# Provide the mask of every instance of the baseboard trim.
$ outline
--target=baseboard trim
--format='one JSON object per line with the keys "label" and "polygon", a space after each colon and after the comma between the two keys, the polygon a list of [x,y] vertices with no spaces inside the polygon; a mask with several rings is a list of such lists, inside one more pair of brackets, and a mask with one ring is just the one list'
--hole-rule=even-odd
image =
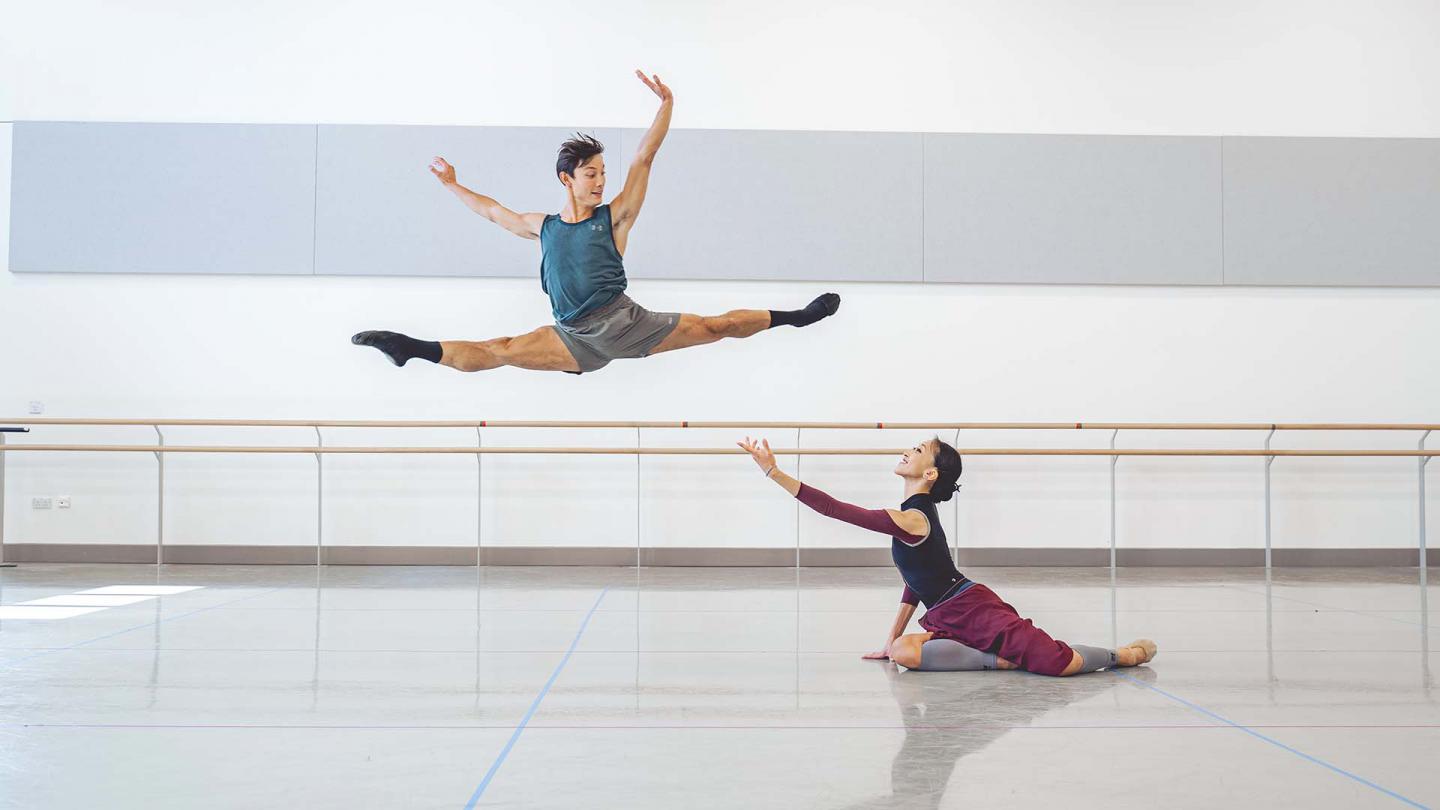
{"label": "baseboard trim", "polygon": [[152,545],[45,543],[27,543],[7,542],[4,547],[4,560],[8,563],[125,563],[154,564],[156,560],[156,547]]}
{"label": "baseboard trim", "polygon": [[[1284,567],[1418,567],[1418,549],[1391,548],[1373,549],[1338,549],[1274,549],[1272,555],[1273,565]],[[1434,567],[1440,564],[1440,549],[1427,549],[1427,567]]]}
{"label": "baseboard trim", "polygon": [[997,567],[1006,566],[1029,567],[1100,567],[1109,565],[1109,550],[1100,548],[959,548],[955,557],[959,567]]}
{"label": "baseboard trim", "polygon": [[474,566],[477,560],[476,549],[472,547],[418,547],[390,546],[374,547],[339,546],[323,548],[322,556],[325,564],[338,565],[397,565]]}
{"label": "baseboard trim", "polygon": [[638,551],[633,547],[584,547],[566,548],[544,547],[487,547],[481,549],[481,564],[492,566],[587,566],[632,567],[636,565]]}
{"label": "baseboard trim", "polygon": [[[1132,549],[1116,549],[1117,565],[1128,567],[1264,567],[1264,549],[1218,549],[1196,548],[1166,549]],[[1418,553],[1412,552],[1412,564],[1418,559]],[[1108,565],[1108,551],[1104,565]],[[1383,563],[1370,563],[1377,566]]]}
{"label": "baseboard trim", "polygon": [[657,567],[794,567],[797,561],[796,552],[793,548],[641,548],[641,565]]}
{"label": "baseboard trim", "polygon": [[[645,567],[792,567],[798,562],[795,548],[644,548],[624,547],[486,547],[479,550],[479,563],[488,566],[571,566],[630,567],[639,564]],[[475,566],[478,551],[471,547],[366,546],[328,546],[321,549],[320,561],[329,565]],[[154,545],[43,543],[6,542],[3,559],[10,563],[156,563],[156,549]],[[315,565],[315,546],[199,545],[165,545],[164,562],[171,564],[272,565]],[[1107,548],[960,548],[956,560],[961,569],[979,567],[1107,567],[1110,561]],[[1273,562],[1276,567],[1415,567],[1418,557],[1417,549],[1395,548],[1289,549],[1274,549]],[[1120,567],[1261,567],[1264,563],[1263,549],[1148,549],[1117,549],[1116,561]],[[797,557],[801,567],[887,567],[891,565],[889,548],[801,548]],[[1428,549],[1428,566],[1440,566],[1440,549]]]}
{"label": "baseboard trim", "polygon": [[312,546],[259,546],[237,545],[168,545],[164,546],[163,559],[166,564],[272,565],[314,565],[316,561],[316,549]]}

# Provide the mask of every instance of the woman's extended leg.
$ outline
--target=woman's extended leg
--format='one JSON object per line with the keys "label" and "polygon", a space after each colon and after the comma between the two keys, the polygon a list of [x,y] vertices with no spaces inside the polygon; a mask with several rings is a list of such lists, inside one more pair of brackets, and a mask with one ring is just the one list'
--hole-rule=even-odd
{"label": "woman's extended leg", "polygon": [[983,584],[976,583],[926,613],[919,622],[924,629],[979,650],[989,651],[1027,671],[1052,676],[1064,676],[1115,666],[1133,666],[1146,663],[1154,657],[1156,649],[1152,641],[1140,640],[1117,650],[1081,646],[1073,647],[1054,638],[1019,613]]}
{"label": "woman's extended leg", "polygon": [[933,633],[926,632],[901,636],[891,643],[890,659],[900,666],[925,671],[952,671],[1007,670],[1017,668],[1014,664],[991,653],[984,652],[950,639],[935,638]]}

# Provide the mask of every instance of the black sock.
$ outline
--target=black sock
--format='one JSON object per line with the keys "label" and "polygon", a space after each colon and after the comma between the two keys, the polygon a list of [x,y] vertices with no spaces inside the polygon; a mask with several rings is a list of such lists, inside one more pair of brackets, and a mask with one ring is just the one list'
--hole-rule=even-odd
{"label": "black sock", "polygon": [[417,340],[402,334],[386,331],[365,331],[352,336],[352,344],[370,346],[381,350],[394,365],[403,366],[409,359],[420,358],[438,364],[443,356],[443,348],[439,342]]}
{"label": "black sock", "polygon": [[834,293],[825,293],[815,299],[803,309],[787,311],[770,311],[770,328],[782,325],[790,325],[800,327],[807,326],[833,314],[838,310],[841,300],[839,295]]}

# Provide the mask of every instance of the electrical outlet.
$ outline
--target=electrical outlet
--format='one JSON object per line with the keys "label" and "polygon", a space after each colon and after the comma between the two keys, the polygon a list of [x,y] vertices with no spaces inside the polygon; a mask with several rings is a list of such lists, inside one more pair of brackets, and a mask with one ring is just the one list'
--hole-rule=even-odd
{"label": "electrical outlet", "polygon": [[71,500],[70,496],[57,496],[55,499],[54,504],[57,509],[71,509]]}
{"label": "electrical outlet", "polygon": [[45,407],[43,401],[29,401],[29,414],[34,415],[39,415],[44,413]]}
{"label": "electrical outlet", "polygon": [[32,497],[32,509],[43,510],[47,510],[52,508],[52,499],[48,497]]}

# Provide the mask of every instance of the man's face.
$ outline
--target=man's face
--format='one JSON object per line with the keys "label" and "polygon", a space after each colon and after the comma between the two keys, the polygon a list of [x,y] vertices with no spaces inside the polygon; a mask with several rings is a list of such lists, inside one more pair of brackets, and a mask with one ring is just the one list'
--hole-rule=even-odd
{"label": "man's face", "polygon": [[602,202],[605,182],[605,168],[603,155],[595,155],[577,168],[574,176],[562,175],[575,200],[581,204],[598,205]]}

